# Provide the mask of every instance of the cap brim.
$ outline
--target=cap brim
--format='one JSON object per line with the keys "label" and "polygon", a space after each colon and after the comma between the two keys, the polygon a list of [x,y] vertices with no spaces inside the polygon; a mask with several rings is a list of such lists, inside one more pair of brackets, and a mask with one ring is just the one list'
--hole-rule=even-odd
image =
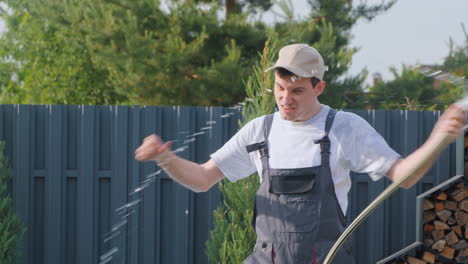
{"label": "cap brim", "polygon": [[275,65],[271,67],[266,69],[265,72],[269,71],[273,69],[279,68],[283,68],[291,72],[297,76],[299,77],[306,78],[310,78],[315,76],[311,74],[304,71],[300,69],[288,66],[282,65]]}

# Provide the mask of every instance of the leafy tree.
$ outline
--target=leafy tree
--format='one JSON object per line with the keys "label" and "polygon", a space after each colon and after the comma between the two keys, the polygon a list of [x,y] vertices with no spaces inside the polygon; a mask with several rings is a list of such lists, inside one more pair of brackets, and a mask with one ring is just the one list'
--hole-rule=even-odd
{"label": "leafy tree", "polygon": [[454,74],[458,76],[468,76],[468,34],[463,23],[462,28],[465,38],[465,42],[460,46],[456,46],[451,38],[449,43],[450,50],[448,56],[446,57],[442,66],[443,69]]}
{"label": "leafy tree", "polygon": [[210,3],[217,2],[224,5],[226,12],[226,17],[233,13],[241,13],[242,11],[243,10],[248,9],[248,11],[255,13],[259,11],[265,11],[269,10],[272,6],[273,2],[272,0],[197,0],[197,2],[208,3],[206,2]]}
{"label": "leafy tree", "polygon": [[[95,67],[90,61],[89,51],[84,48],[82,39],[68,29],[56,30],[43,21],[37,20],[28,11],[22,11],[19,6],[17,11],[10,15],[5,10],[3,14],[8,30],[2,36],[0,42],[0,66],[3,70],[0,82],[2,88],[0,92],[0,103],[48,103],[55,104],[59,103],[78,104],[113,104],[120,100],[106,80],[106,71]],[[76,42],[74,46],[67,45],[72,41]]]}
{"label": "leafy tree", "polygon": [[4,143],[0,141],[0,257],[1,263],[8,264],[14,264],[18,255],[18,250],[19,242],[22,236],[24,229],[19,219],[15,214],[12,201],[9,194],[7,186],[11,181],[10,170],[8,166],[7,161],[4,155]]}
{"label": "leafy tree", "polygon": [[434,84],[434,79],[424,75],[415,70],[411,67],[403,65],[401,73],[398,73],[397,69],[393,67],[389,69],[393,75],[394,80],[387,82],[380,81],[370,88],[370,103],[374,109],[407,109],[409,105],[413,105],[413,111],[417,108],[436,108],[438,102],[434,100],[436,97],[438,92],[433,88]]}
{"label": "leafy tree", "polygon": [[468,35],[463,25],[462,27],[466,38],[465,44],[456,47],[452,41],[450,41],[450,50],[442,65],[424,66],[432,69],[431,73],[438,71],[443,71],[432,76],[423,74],[414,67],[404,65],[400,74],[394,67],[390,69],[393,75],[394,79],[388,82],[380,81],[370,88],[369,101],[373,108],[394,109],[431,110],[443,110],[447,106],[457,100],[468,89],[468,84],[465,77],[468,73]]}
{"label": "leafy tree", "polygon": [[371,20],[376,16],[392,7],[395,1],[386,1],[376,5],[360,4],[354,7],[352,1],[342,0],[309,0],[310,10],[309,18],[299,21],[295,20],[292,10],[292,6],[284,2],[281,6],[284,14],[285,22],[276,24],[275,29],[287,45],[296,42],[302,42],[311,44],[321,53],[328,68],[324,78],[327,83],[327,87],[320,99],[321,102],[336,108],[363,108],[366,102],[359,97],[355,98],[348,97],[349,94],[359,94],[363,92],[362,87],[367,75],[365,70],[356,76],[344,76],[351,64],[352,57],[358,50],[349,46],[352,36],[350,31],[359,19],[364,19]]}
{"label": "leafy tree", "polygon": [[[413,67],[403,65],[403,67],[400,74],[394,67],[390,69],[394,77],[393,80],[387,82],[381,81],[377,82],[373,87],[370,87],[370,92],[368,95],[371,108],[413,110],[443,110],[445,107],[454,102],[460,97],[463,91],[459,85],[427,75],[421,73]],[[434,72],[440,67],[434,67]]]}
{"label": "leafy tree", "polygon": [[[88,10],[76,21],[84,21],[81,28],[91,40],[89,44],[95,51],[94,57],[95,61],[110,71],[110,81],[120,94],[127,94],[131,102],[139,104],[169,104],[230,105],[241,100],[245,95],[242,91],[242,81],[247,72],[247,65],[251,64],[251,54],[259,48],[264,39],[262,31],[257,30],[246,23],[246,17],[240,15],[221,22],[216,13],[218,7],[214,5],[208,10],[200,10],[191,0],[175,5],[167,15],[144,2],[132,5],[132,9],[127,11],[125,7],[109,5],[106,1],[99,5],[93,0],[87,0],[92,3],[93,8]],[[99,13],[103,14],[103,20],[94,19]],[[240,44],[242,40],[246,40],[241,48]],[[103,35],[107,38],[100,42]],[[74,8],[71,12],[77,12]]]}
{"label": "leafy tree", "polygon": [[[267,90],[273,88],[273,74],[265,73],[264,69],[274,64],[279,48],[287,44],[298,42],[310,43],[323,54],[324,59],[335,66],[331,66],[326,74],[325,80],[332,83],[332,89],[328,96],[322,101],[328,101],[333,103],[336,108],[345,105],[342,100],[333,101],[333,96],[337,95],[335,87],[339,87],[339,84],[347,85],[352,84],[356,86],[352,88],[360,91],[360,85],[363,81],[363,77],[348,78],[343,81],[337,80],[342,68],[334,64],[348,65],[354,51],[346,48],[345,41],[340,47],[337,42],[338,38],[333,23],[323,20],[318,22],[302,21],[294,21],[290,6],[284,1],[282,7],[287,19],[285,23],[277,24],[270,33],[270,37],[251,75],[245,85],[248,98],[252,99],[243,108],[244,121],[241,126],[256,117],[271,113],[275,106],[274,97]],[[241,263],[251,252],[255,242],[255,233],[251,226],[255,193],[259,186],[258,175],[254,175],[235,183],[224,180],[219,184],[219,188],[224,198],[223,204],[214,212],[214,228],[211,234],[211,238],[207,243],[207,255],[212,263]]]}
{"label": "leafy tree", "polygon": [[[396,2],[395,0],[383,1],[379,4],[374,5],[370,5],[365,2],[361,2],[357,4],[347,0],[307,0],[311,6],[311,17],[313,21],[330,23],[333,27],[333,32],[325,31],[325,33],[331,34],[330,38],[333,37],[332,45],[328,45],[321,41],[326,55],[324,58],[326,63],[329,67],[325,79],[329,85],[321,97],[321,102],[325,103],[337,108],[363,108],[366,104],[362,97],[352,95],[362,93],[363,83],[368,73],[364,70],[356,76],[344,76],[351,64],[352,56],[359,50],[354,47],[349,47],[352,37],[351,30],[356,24],[359,19],[371,20],[380,14],[391,8]],[[322,38],[323,33],[320,32],[310,35],[311,40]]]}
{"label": "leafy tree", "polygon": [[[173,1],[168,10],[160,8],[160,2],[151,0],[118,0],[48,1],[2,0],[12,11],[2,13],[7,22],[8,32],[0,38],[1,53],[0,66],[4,71],[1,86],[0,101],[20,103],[126,104],[231,105],[245,98],[243,82],[249,76],[249,69],[255,62],[256,55],[264,43],[268,26],[249,18],[254,10],[266,10],[272,3],[267,0],[233,1],[243,7],[241,12],[234,12],[223,19],[217,14],[221,3],[215,0],[199,0]],[[346,100],[346,92],[359,91],[366,72],[354,77],[342,77],[348,68],[355,49],[349,47],[350,29],[359,18],[370,18],[390,7],[393,2],[371,7],[360,6],[352,7],[351,2],[339,0],[327,1],[311,1],[311,17],[301,21],[290,18],[274,26],[283,43],[304,42],[316,46],[322,53],[330,69],[326,76],[329,87],[323,96],[323,102],[336,107],[349,107],[357,105],[355,100]],[[287,2],[282,1],[281,5],[287,8]]]}
{"label": "leafy tree", "polygon": [[[337,37],[335,27],[340,28],[340,25],[336,25],[323,19],[319,21],[295,21],[290,6],[286,2],[282,2],[283,13],[285,14],[286,22],[277,24],[270,33],[270,38],[266,45],[245,86],[249,101],[243,109],[244,122],[240,124],[241,126],[256,117],[271,113],[275,105],[273,95],[267,91],[273,87],[273,76],[269,73],[265,73],[264,69],[274,64],[279,48],[287,44],[299,42],[305,42],[313,45],[322,53],[327,64],[331,64],[325,78],[327,82],[332,84],[330,90],[323,101],[329,101],[336,107],[351,104],[342,100],[332,101],[338,93],[336,88],[361,90],[360,86],[365,78],[365,74],[339,81],[338,76],[345,72],[355,50],[346,48],[350,36],[348,31],[344,30],[340,31],[342,35]],[[220,190],[223,194],[224,201],[214,213],[214,227],[210,239],[207,243],[207,255],[212,263],[240,263],[250,254],[255,242],[255,233],[251,226],[253,211],[254,196],[259,184],[258,175],[254,175],[235,183],[224,180],[218,185]],[[370,13],[362,11],[361,16],[365,13],[371,17]],[[375,15],[377,9],[373,9]],[[332,7],[328,6],[330,12]],[[380,12],[385,8],[381,7]]]}
{"label": "leafy tree", "polygon": [[[3,80],[2,100],[29,103],[56,103],[131,104],[232,105],[244,97],[242,82],[248,75],[248,66],[266,38],[262,24],[248,24],[246,14],[236,14],[223,21],[216,15],[218,4],[212,4],[207,8],[201,8],[193,1],[183,1],[172,4],[169,11],[163,11],[158,1],[143,0],[139,1],[123,0],[105,1],[101,0],[65,1],[43,1],[11,0],[6,2],[13,12],[3,12],[10,29],[0,42],[4,49],[2,66],[21,77],[14,85],[10,85],[11,77]],[[96,100],[90,100],[90,95],[98,94]]]}

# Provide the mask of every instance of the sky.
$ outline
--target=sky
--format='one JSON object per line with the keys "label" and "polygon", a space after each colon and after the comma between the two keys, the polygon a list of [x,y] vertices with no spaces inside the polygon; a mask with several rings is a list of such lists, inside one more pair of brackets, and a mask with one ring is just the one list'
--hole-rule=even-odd
{"label": "sky", "polygon": [[[463,22],[468,31],[468,0],[399,0],[391,9],[370,21],[360,20],[352,31],[353,38],[351,42],[351,47],[358,47],[359,51],[354,55],[350,69],[348,74],[355,75],[365,68],[369,71],[369,76],[366,82],[370,84],[372,74],[377,72],[381,74],[384,80],[392,80],[392,75],[388,69],[393,66],[400,70],[402,64],[410,65],[423,64],[441,64],[449,51],[449,38],[453,39],[455,44],[462,45],[466,39],[461,26]],[[307,0],[290,0],[294,7],[295,16],[304,17],[309,13]],[[367,4],[378,4],[382,0],[367,0]],[[273,14],[267,14],[263,16],[267,20],[274,20]],[[0,20],[0,32],[4,30],[4,25]],[[357,3],[364,0],[352,0]],[[279,10],[275,6],[273,10]]]}
{"label": "sky", "polygon": [[[360,20],[352,31],[353,38],[351,42],[351,46],[360,48],[353,58],[349,73],[355,75],[365,68],[370,72],[366,83],[370,84],[372,74],[377,72],[381,74],[384,80],[390,80],[393,76],[388,69],[392,66],[400,70],[402,64],[410,65],[425,64],[440,64],[448,54],[450,37],[454,40],[455,44],[462,45],[465,39],[461,23],[465,23],[465,27],[468,31],[468,0],[399,0],[391,9],[370,21]],[[295,14],[303,18],[308,12],[308,5],[306,0],[292,0]],[[382,0],[367,0],[367,4],[378,4]],[[362,1],[353,0],[357,3]]]}

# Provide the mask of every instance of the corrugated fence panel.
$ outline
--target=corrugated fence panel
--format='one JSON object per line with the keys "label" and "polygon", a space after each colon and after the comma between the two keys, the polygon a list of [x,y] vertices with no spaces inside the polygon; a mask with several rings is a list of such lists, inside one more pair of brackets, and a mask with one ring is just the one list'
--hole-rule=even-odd
{"label": "corrugated fence panel", "polygon": [[[406,124],[403,134],[400,138],[404,139],[402,155],[406,156],[410,154],[417,149],[418,145],[418,136],[422,133],[419,129],[418,116],[418,112],[414,111],[407,111],[404,124]],[[414,226],[414,222],[406,223],[411,219],[415,219],[415,203],[403,202],[400,205],[400,209],[406,217],[400,217],[400,223],[401,231],[399,241],[402,247],[409,244],[414,241],[415,235]],[[412,188],[408,190],[400,190],[400,199],[403,201],[415,201],[416,195],[416,188]]]}
{"label": "corrugated fence panel", "polygon": [[[31,119],[33,114],[30,105],[16,105],[11,107],[11,111],[7,111],[11,114],[9,123],[12,129],[11,133],[7,133],[10,137],[10,144],[14,144],[11,148],[12,152],[10,158],[10,163],[13,167],[13,188],[15,205],[19,216],[28,227],[32,226],[39,228],[36,233],[43,234],[43,226],[34,226],[36,221],[34,212],[36,211],[31,212],[32,206],[31,201],[40,202],[36,200],[31,200],[31,192],[33,196],[36,188],[31,188],[31,152],[29,148],[31,144]],[[36,239],[43,244],[43,236],[37,237],[33,237],[34,232],[27,232],[24,237],[23,246],[23,259],[20,263],[30,263],[36,252],[31,252],[32,244]],[[39,263],[43,262],[43,257],[36,255]],[[43,218],[37,219],[39,223],[43,223]],[[39,203],[38,206],[43,206],[43,203]],[[33,187],[39,186],[39,184]]]}
{"label": "corrugated fence panel", "polygon": [[[146,136],[156,132],[164,141],[173,140],[173,150],[181,147],[190,134],[203,131],[203,135],[196,136],[197,140],[189,144],[189,148],[178,154],[183,157],[202,164],[238,130],[239,110],[219,107],[167,107],[0,105],[0,140],[6,141],[6,154],[10,158],[14,173],[13,190],[14,203],[18,214],[28,228],[21,245],[22,254],[19,263],[76,264],[99,263],[101,255],[114,248],[119,249],[110,263],[146,264],[151,263],[209,263],[205,253],[205,244],[213,224],[212,211],[217,208],[222,198],[216,187],[205,193],[194,193],[176,183],[163,173],[157,178],[154,184],[137,194],[129,195],[147,176],[159,169],[153,162],[141,163],[134,160],[134,151]],[[353,250],[358,263],[373,263],[413,242],[415,238],[415,196],[454,175],[457,155],[453,143],[441,156],[425,178],[415,187],[408,190],[399,190],[371,215],[355,233]],[[404,156],[412,152],[425,141],[439,116],[440,112],[345,110],[356,113],[369,122],[387,141],[391,147]],[[355,217],[391,183],[386,179],[374,182],[366,175],[353,173],[348,215],[351,220]],[[124,222],[114,209],[138,198],[142,199],[117,236],[109,241],[104,240],[114,226]],[[232,117],[225,118],[225,113],[234,113]]]}
{"label": "corrugated fence panel", "polygon": [[[358,228],[353,237],[354,245],[353,251],[358,263],[374,263],[378,260],[405,247],[415,241],[415,197],[424,191],[454,175],[456,158],[455,145],[453,144],[441,155],[436,164],[422,181],[416,186],[408,190],[400,189],[381,206]],[[391,111],[345,110],[356,113],[368,121],[384,137],[391,147],[404,156],[411,153],[424,142],[429,135],[440,114],[439,112]],[[391,183],[388,179],[373,182],[367,175],[352,173],[353,186],[350,193],[350,202],[349,214],[352,220],[376,197]]]}
{"label": "corrugated fence panel", "polygon": [[64,166],[66,179],[65,188],[64,186],[65,193],[63,194],[65,207],[64,212],[64,219],[63,225],[65,230],[64,237],[64,249],[65,259],[64,263],[77,264],[77,238],[78,210],[77,193],[78,195],[77,181],[78,171],[79,127],[79,116],[80,112],[78,106],[71,106],[64,109],[65,120],[64,147],[64,156],[66,161]]}
{"label": "corrugated fence panel", "polygon": [[[137,227],[139,223],[139,217],[140,213],[138,207],[135,208],[136,213],[132,214],[129,218],[129,228],[126,233],[127,237],[127,248],[126,252],[127,258],[127,263],[140,263],[139,258],[140,246],[138,229],[132,227]],[[129,152],[136,149],[141,142],[142,114],[142,107],[134,107],[130,109],[129,120]],[[138,175],[140,174],[141,163],[137,162],[131,154],[127,159],[129,165],[128,172],[129,176],[127,180],[128,186],[127,192],[132,188],[137,186],[139,181]],[[152,185],[149,189],[155,190]],[[158,248],[156,247],[153,249],[157,252]]]}
{"label": "corrugated fence panel", "polygon": [[[129,107],[125,106],[120,107],[113,107],[112,116],[112,147],[112,161],[111,200],[110,212],[126,203],[126,198],[128,191],[127,181],[128,173],[128,168],[129,138]],[[121,236],[118,236],[114,239],[110,241],[112,247],[117,247],[121,249],[119,254],[123,260],[127,259],[126,251],[127,245],[127,235],[124,231]],[[111,214],[112,223],[116,223],[121,219],[115,214]]]}
{"label": "corrugated fence panel", "polygon": [[[383,212],[384,214],[383,208],[378,208],[362,225],[353,235],[352,239],[354,243],[353,249],[355,258],[360,263],[371,263],[371,260],[382,254],[383,247],[372,247],[372,250],[369,249],[371,245],[383,245],[384,241],[382,229],[379,233],[374,232],[373,227],[380,226],[383,228],[382,222],[384,218]],[[353,186],[350,193],[350,200],[349,217],[353,219],[379,194],[382,192],[385,186],[383,181],[374,182],[365,174],[352,173]],[[383,135],[386,134],[385,111],[352,110],[352,112],[356,113],[376,128],[377,131]]]}
{"label": "corrugated fence panel", "polygon": [[76,198],[78,203],[77,208],[78,219],[77,224],[77,263],[96,263],[97,255],[97,247],[98,243],[96,237],[96,231],[97,227],[95,224],[94,218],[97,198],[95,194],[95,158],[96,160],[95,141],[96,113],[96,106],[81,106],[79,109],[80,113],[79,130],[79,165],[77,179],[77,196]]}

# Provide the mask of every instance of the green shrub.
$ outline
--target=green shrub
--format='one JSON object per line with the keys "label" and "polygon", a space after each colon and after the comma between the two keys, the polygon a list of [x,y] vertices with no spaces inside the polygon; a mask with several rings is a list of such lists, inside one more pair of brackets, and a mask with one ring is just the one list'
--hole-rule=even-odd
{"label": "green shrub", "polygon": [[24,232],[24,228],[18,217],[15,214],[12,201],[10,197],[10,193],[8,191],[8,185],[11,181],[11,172],[6,158],[4,154],[4,142],[0,142],[0,264],[15,264],[19,253],[18,248],[21,237]]}
{"label": "green shrub", "polygon": [[[207,241],[206,246],[207,255],[211,263],[241,263],[252,251],[256,239],[256,235],[251,225],[253,215],[254,201],[255,193],[259,186],[259,179],[258,175],[253,175],[235,183],[232,183],[225,179],[219,183],[218,187],[223,195],[223,202],[214,212],[214,228],[211,232],[210,240]],[[270,89],[273,87],[273,73],[264,73],[264,70],[274,63],[278,50],[278,46],[277,36],[272,33],[270,38],[266,43],[262,54],[260,54],[259,63],[254,67],[251,75],[246,83],[246,90],[247,96],[253,100],[244,107],[242,112],[244,121],[239,125],[241,127],[256,117],[271,113],[273,112],[275,105],[273,94]]]}

